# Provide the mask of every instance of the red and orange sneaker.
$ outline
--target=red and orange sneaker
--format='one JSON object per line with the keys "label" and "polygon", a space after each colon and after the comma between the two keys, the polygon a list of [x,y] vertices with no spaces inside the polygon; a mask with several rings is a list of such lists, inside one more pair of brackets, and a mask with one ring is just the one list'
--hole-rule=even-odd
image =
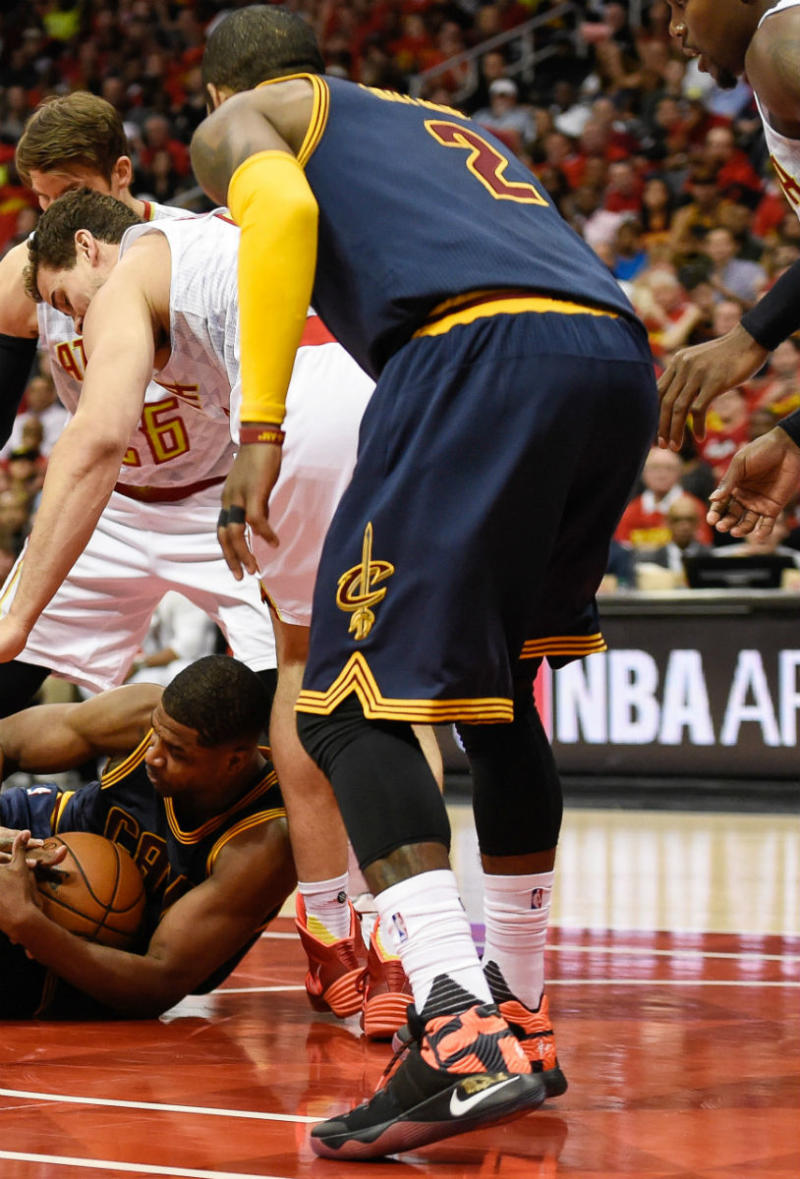
{"label": "red and orange sneaker", "polygon": [[344,1115],[336,1116],[312,1128],[311,1147],[319,1156],[346,1159],[376,1158],[415,1148],[459,1133],[490,1126],[531,1111],[543,1103],[547,1092],[540,1074],[532,1074],[527,1058],[494,1004],[475,1005],[458,1014],[435,1017],[423,1022],[411,1005],[408,1011],[411,1038],[400,1057],[396,1057],[373,1098]]}
{"label": "red and orange sneaker", "polygon": [[534,1072],[541,1074],[547,1089],[548,1098],[562,1095],[567,1090],[567,1080],[559,1066],[547,995],[543,993],[538,1009],[531,1010],[515,997],[498,1003],[500,1012],[512,1031],[517,1036]]}
{"label": "red and orange sneaker", "polygon": [[399,957],[391,953],[381,937],[380,922],[377,920],[370,938],[362,1022],[365,1035],[369,1040],[391,1040],[396,1031],[407,1022],[407,1008],[413,1000],[411,987]]}
{"label": "red and orange sneaker", "polygon": [[332,940],[322,926],[317,929],[308,926],[302,895],[298,893],[296,899],[296,926],[310,965],[305,980],[305,987],[312,1006],[317,1011],[331,1011],[341,1019],[355,1014],[362,1009],[366,974],[366,951],[360,931],[358,918],[350,901],[350,930],[347,938]]}

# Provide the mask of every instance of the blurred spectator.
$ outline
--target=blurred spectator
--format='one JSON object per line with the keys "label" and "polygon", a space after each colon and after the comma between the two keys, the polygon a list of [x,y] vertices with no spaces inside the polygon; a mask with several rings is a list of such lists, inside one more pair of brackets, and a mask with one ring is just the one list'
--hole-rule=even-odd
{"label": "blurred spectator", "polygon": [[42,439],[39,448],[43,456],[48,457],[70,417],[69,413],[57,399],[52,379],[49,375],[40,374],[31,378],[26,388],[23,404],[24,408],[17,414],[9,440],[0,453],[0,457],[5,457],[22,444],[24,431],[27,423],[34,419],[42,425]]}
{"label": "blurred spectator", "polygon": [[704,315],[702,307],[690,299],[673,270],[659,265],[642,273],[630,292],[632,301],[646,328],[654,357],[661,359],[667,354],[685,345],[692,332],[702,320]]}
{"label": "blurred spectator", "polygon": [[708,231],[718,223],[718,207],[721,199],[713,170],[705,165],[697,165],[691,169],[686,185],[690,198],[689,202],[677,210],[673,219],[670,245],[676,264],[687,262],[701,254],[703,241]]}
{"label": "blurred spectator", "polygon": [[736,241],[730,229],[720,225],[708,231],[703,242],[703,250],[710,263],[708,278],[715,290],[718,299],[735,300],[746,310],[757,301],[767,282],[766,271],[757,263],[736,256]]}
{"label": "blurred spectator", "polygon": [[185,667],[202,656],[212,654],[215,650],[218,633],[216,626],[206,613],[179,593],[171,591],[167,593],[156,608],[140,654],[133,662],[126,683],[142,682],[167,684]]}
{"label": "blurred spectator", "polygon": [[165,156],[172,171],[176,178],[186,177],[190,171],[188,147],[173,137],[168,119],[161,115],[151,115],[144,123],[142,136],[143,144],[140,159],[141,166],[144,171],[150,173],[156,168],[163,170]]}
{"label": "blurred spectator", "polygon": [[667,584],[676,587],[686,585],[683,557],[697,555],[711,551],[710,547],[697,538],[704,515],[702,505],[694,496],[683,494],[673,501],[666,514],[667,541],[656,549],[637,548],[633,551],[637,588],[656,588],[649,566],[668,571],[672,576],[668,579],[663,579]]}
{"label": "blurred spectator", "polygon": [[635,218],[625,218],[619,226],[614,239],[614,252],[612,272],[619,282],[629,282],[637,277],[648,264],[648,254],[642,243],[642,234],[641,225]]}
{"label": "blurred spectator", "polygon": [[[662,176],[655,174],[647,177],[643,186],[640,217],[643,231],[643,242],[654,260],[658,259],[669,240],[674,207],[674,200],[671,190]],[[663,253],[668,256],[669,251],[665,249]]]}
{"label": "blurred spectator", "polygon": [[611,211],[632,214],[638,217],[641,213],[643,185],[631,160],[620,160],[609,164],[607,174],[608,179],[604,207]]}
{"label": "blurred spectator", "polygon": [[[616,539],[632,548],[653,550],[669,543],[671,536],[667,523],[667,512],[675,502],[687,495],[680,483],[682,465],[679,456],[674,452],[653,447],[647,456],[642,473],[643,491],[628,504],[614,535]],[[700,519],[697,536],[702,543],[709,544],[711,539],[710,527],[705,523],[705,505],[693,496],[688,496],[694,503]]]}
{"label": "blurred spectator", "polygon": [[715,126],[706,133],[704,148],[704,160],[715,173],[716,183],[723,197],[729,200],[745,204],[752,209],[759,203],[762,191],[762,183],[745,152],[736,146],[734,133],[730,126]]}
{"label": "blurred spectator", "polygon": [[518,88],[513,80],[506,78],[498,78],[489,85],[489,106],[475,112],[474,119],[489,129],[510,146],[516,152],[535,137],[536,125],[531,112],[518,104]]}
{"label": "blurred spectator", "polygon": [[23,488],[6,484],[0,492],[0,535],[3,539],[3,547],[13,552],[16,558],[21,551],[31,524],[31,506],[30,499]]}
{"label": "blurred spectator", "polygon": [[792,336],[784,341],[770,354],[765,372],[758,381],[751,384],[751,402],[753,410],[767,408],[778,417],[782,417],[800,407],[800,342]]}
{"label": "blurred spectator", "polygon": [[26,449],[20,447],[11,451],[5,463],[8,480],[8,489],[14,492],[20,492],[19,499],[26,497],[28,505],[33,509],[34,502],[44,482],[46,462],[42,457],[37,449]]}
{"label": "blurred spectator", "polygon": [[720,394],[713,402],[706,416],[705,438],[695,440],[699,454],[712,470],[715,483],[719,482],[727,470],[733,456],[749,439],[749,409],[744,391],[737,387]]}
{"label": "blurred spectator", "polygon": [[[723,299],[713,303],[713,333],[717,337],[727,334],[740,322],[743,310],[739,301]],[[714,298],[716,301],[716,292],[712,286]]]}

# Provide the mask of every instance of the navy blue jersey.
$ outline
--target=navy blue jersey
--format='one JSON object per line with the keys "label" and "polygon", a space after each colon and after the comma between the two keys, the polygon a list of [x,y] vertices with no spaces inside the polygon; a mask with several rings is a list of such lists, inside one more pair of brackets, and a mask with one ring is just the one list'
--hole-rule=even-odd
{"label": "navy blue jersey", "polygon": [[[222,847],[238,833],[286,814],[274,770],[268,761],[261,776],[229,809],[209,819],[194,831],[181,826],[173,800],[159,796],[146,776],[144,757],[152,737],[149,732],[135,750],[103,775],[100,781],[60,795],[51,817],[52,832],[89,831],[105,836],[129,851],[143,875],[147,900],[141,949],[145,948],[164,912],[183,894],[207,878]],[[201,994],[214,988],[231,971],[255,939],[256,935],[196,991]],[[276,913],[264,911],[264,927]]]}
{"label": "navy blue jersey", "polygon": [[485,129],[447,107],[336,79],[309,76],[315,95],[314,113],[299,157],[320,208],[318,258],[312,302],[330,330],[373,377],[441,303],[455,296],[490,290],[522,290],[605,308],[633,318],[633,310],[613,277],[588,246],[568,226],[525,165]]}

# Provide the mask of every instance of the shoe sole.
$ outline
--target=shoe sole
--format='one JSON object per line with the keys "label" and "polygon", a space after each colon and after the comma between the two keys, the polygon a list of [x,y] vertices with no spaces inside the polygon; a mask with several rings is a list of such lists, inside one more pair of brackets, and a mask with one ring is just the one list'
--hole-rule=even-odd
{"label": "shoe sole", "polygon": [[315,993],[310,987],[307,979],[306,990],[310,1004],[318,1012],[331,1012],[339,1018],[346,1018],[357,1013],[362,1009],[363,1001],[365,968],[359,968],[341,976],[328,986],[323,993]]}
{"label": "shoe sole", "polygon": [[[432,1143],[451,1136],[493,1126],[537,1109],[547,1099],[546,1087],[540,1075],[514,1074],[487,1091],[477,1105],[473,1105],[475,1094],[461,1101],[473,1111],[459,1115],[451,1113],[450,1104],[467,1077],[462,1078],[448,1089],[420,1103],[406,1113],[403,1117],[355,1132],[346,1129],[329,1133],[322,1137],[312,1130],[310,1142],[313,1152],[321,1157],[358,1160],[384,1157]],[[448,1113],[446,1120],[440,1116],[444,1104]],[[438,1110],[439,1120],[432,1120]]]}
{"label": "shoe sole", "polygon": [[367,999],[364,1004],[363,1027],[365,1036],[371,1040],[390,1040],[401,1026],[407,1023],[409,1003],[413,1001],[411,995],[397,992],[389,992]]}

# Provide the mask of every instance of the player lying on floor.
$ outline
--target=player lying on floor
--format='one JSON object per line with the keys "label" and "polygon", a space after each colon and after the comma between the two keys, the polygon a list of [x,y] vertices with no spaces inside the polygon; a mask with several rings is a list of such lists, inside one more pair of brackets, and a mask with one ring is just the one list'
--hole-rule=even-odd
{"label": "player lying on floor", "polygon": [[[112,755],[99,781],[72,792],[45,784],[0,793],[0,837],[6,854],[0,868],[0,965],[3,1018],[73,1019],[158,1016],[189,993],[207,993],[229,974],[293,890],[296,880],[282,801],[274,769],[258,742],[266,708],[264,688],[257,675],[231,656],[207,656],[180,672],[167,687],[142,684],[118,688],[78,704],[38,706],[0,720],[0,742],[4,777],[16,770],[45,773],[77,767],[96,755]],[[33,873],[27,865],[24,829],[40,840],[54,833],[79,830],[104,835],[127,849],[143,874],[147,903],[139,943],[129,952],[86,941],[48,919],[36,905]]]}

